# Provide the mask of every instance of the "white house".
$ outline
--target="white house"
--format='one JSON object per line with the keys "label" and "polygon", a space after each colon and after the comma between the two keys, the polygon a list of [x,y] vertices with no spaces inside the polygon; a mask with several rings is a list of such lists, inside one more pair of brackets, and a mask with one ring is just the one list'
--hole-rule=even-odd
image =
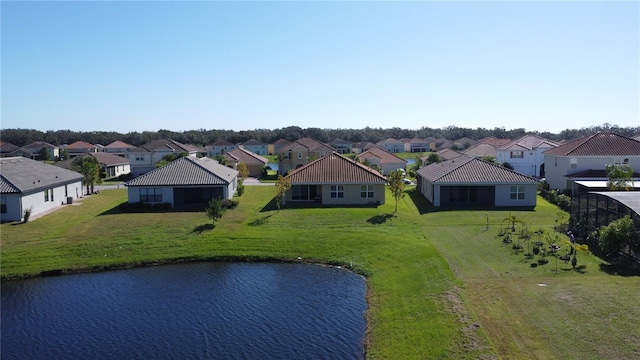
{"label": "white house", "polygon": [[543,152],[558,146],[559,144],[540,137],[535,135],[527,135],[496,148],[496,158],[499,163],[509,163],[515,171],[525,175],[540,178],[545,177],[544,160]]}
{"label": "white house", "polygon": [[255,154],[260,155],[267,155],[268,149],[266,144],[254,139],[250,139],[239,146]]}
{"label": "white house", "polygon": [[208,155],[214,157],[222,154],[227,153],[238,148],[238,146],[226,140],[222,139],[215,141],[212,145],[211,145],[207,147],[208,149]]}
{"label": "white house", "polygon": [[0,221],[22,221],[25,210],[31,209],[31,215],[35,216],[56,208],[82,196],[82,175],[76,172],[23,157],[9,157],[0,159]]}
{"label": "white house", "polygon": [[[583,174],[588,171],[594,180],[593,186],[599,189],[602,179],[606,179],[606,166],[610,164],[628,164],[637,172],[640,168],[640,141],[610,132],[600,132],[576,139],[544,152],[545,172],[545,179],[551,189],[563,190],[567,189],[573,193],[577,190],[576,179],[580,180],[582,186],[589,188],[589,182],[581,177],[572,180],[573,174]],[[596,172],[600,173],[599,179],[595,178]]]}
{"label": "white house", "polygon": [[157,169],[151,171],[129,181],[125,184],[128,188],[128,203],[145,203],[156,204],[169,203],[174,209],[204,209],[206,205],[212,198],[231,199],[236,191],[238,182],[238,171],[223,165],[208,157],[199,158],[191,156],[185,156]]}

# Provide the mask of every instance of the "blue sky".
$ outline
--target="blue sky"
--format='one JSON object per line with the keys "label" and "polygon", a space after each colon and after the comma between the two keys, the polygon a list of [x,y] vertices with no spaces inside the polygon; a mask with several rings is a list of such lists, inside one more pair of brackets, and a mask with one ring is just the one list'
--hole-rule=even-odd
{"label": "blue sky", "polygon": [[512,128],[556,132],[598,125],[640,126],[640,2],[576,2],[572,1],[504,2],[136,2],[1,2],[1,127],[45,130],[118,131],[217,129],[245,130],[282,128],[288,126],[331,128],[398,127],[417,130],[422,127]]}

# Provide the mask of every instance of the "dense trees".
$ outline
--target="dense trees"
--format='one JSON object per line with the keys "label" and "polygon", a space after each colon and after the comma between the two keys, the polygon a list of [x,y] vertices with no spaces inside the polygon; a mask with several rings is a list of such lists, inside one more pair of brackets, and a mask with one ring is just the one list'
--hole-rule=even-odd
{"label": "dense trees", "polygon": [[348,141],[359,142],[365,141],[375,143],[390,137],[398,139],[405,138],[425,138],[429,137],[456,140],[463,137],[478,139],[490,136],[515,139],[526,134],[536,134],[551,140],[567,140],[590,134],[599,131],[610,131],[629,137],[640,134],[640,127],[634,127],[623,128],[605,123],[604,125],[579,129],[567,129],[558,134],[546,132],[528,132],[523,128],[507,130],[503,127],[497,127],[493,129],[478,128],[474,129],[451,126],[440,129],[425,127],[416,130],[402,129],[397,127],[387,128],[339,129],[305,128],[294,126],[276,129],[259,129],[240,131],[217,129],[201,129],[179,132],[163,129],[152,131],[121,133],[110,131],[79,132],[68,130],[50,130],[45,132],[31,129],[0,129],[0,137],[2,141],[11,143],[18,146],[23,146],[36,141],[45,141],[55,145],[70,144],[76,141],[80,140],[95,144],[107,145],[117,139],[133,145],[139,146],[154,140],[164,138],[170,138],[183,143],[203,146],[211,144],[218,140],[223,139],[234,143],[238,143],[253,139],[266,143],[273,143],[281,138],[292,141],[305,137],[310,137],[328,143],[337,138],[341,138]]}
{"label": "dense trees", "polygon": [[98,161],[95,157],[88,155],[84,156],[81,156],[74,159],[71,166],[73,170],[78,172],[83,175],[82,183],[86,186],[86,193],[90,194],[94,192],[94,185],[97,183],[101,183],[100,172],[100,165]]}

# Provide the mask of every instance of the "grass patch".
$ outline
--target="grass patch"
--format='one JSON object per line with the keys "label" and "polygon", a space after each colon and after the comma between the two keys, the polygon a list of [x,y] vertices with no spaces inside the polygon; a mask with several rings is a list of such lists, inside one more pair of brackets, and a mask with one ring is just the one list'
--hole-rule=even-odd
{"label": "grass patch", "polygon": [[[273,188],[256,186],[247,188],[238,207],[227,211],[214,229],[203,212],[123,213],[117,210],[126,200],[126,189],[102,191],[100,195],[87,197],[80,203],[22,225],[0,224],[2,253],[0,264],[2,278],[130,266],[196,259],[236,259],[297,261],[299,256],[304,261],[340,264],[368,277],[367,358],[405,359],[550,358],[620,359],[637,358],[640,354],[640,322],[628,320],[640,318],[640,283],[637,276],[617,277],[600,270],[603,262],[592,256],[579,256],[582,271],[573,271],[570,265],[560,263],[557,273],[552,258],[549,264],[531,268],[522,254],[518,255],[497,236],[507,211],[437,211],[418,194],[411,190],[398,202],[398,212],[394,213],[395,200],[387,193],[387,204],[376,207],[322,208],[284,208],[279,212],[272,206]],[[551,229],[557,217],[557,208],[539,198],[536,210],[511,212],[534,228]]]}

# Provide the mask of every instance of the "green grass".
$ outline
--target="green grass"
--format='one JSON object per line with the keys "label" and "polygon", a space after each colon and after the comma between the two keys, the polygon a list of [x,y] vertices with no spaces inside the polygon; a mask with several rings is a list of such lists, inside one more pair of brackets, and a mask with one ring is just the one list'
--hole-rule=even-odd
{"label": "green grass", "polygon": [[[554,262],[533,268],[498,237],[506,211],[435,211],[420,195],[411,190],[399,202],[398,213],[393,215],[395,201],[387,193],[387,204],[380,207],[272,209],[273,187],[247,187],[237,209],[228,211],[213,229],[203,212],[186,212],[122,214],[112,210],[126,200],[126,190],[107,190],[54,213],[21,225],[4,224],[0,226],[1,248],[0,268],[3,279],[63,270],[78,271],[197,259],[238,259],[295,261],[299,256],[305,261],[341,264],[367,276],[368,300],[367,359],[475,359],[479,358],[532,359],[574,358],[591,359],[627,359],[640,357],[640,303],[640,282],[637,277],[617,277],[600,271],[600,260],[593,256],[579,255],[580,272],[561,262],[556,273]],[[558,215],[558,209],[539,197],[536,210],[511,212],[535,229],[540,228],[550,231]]]}

